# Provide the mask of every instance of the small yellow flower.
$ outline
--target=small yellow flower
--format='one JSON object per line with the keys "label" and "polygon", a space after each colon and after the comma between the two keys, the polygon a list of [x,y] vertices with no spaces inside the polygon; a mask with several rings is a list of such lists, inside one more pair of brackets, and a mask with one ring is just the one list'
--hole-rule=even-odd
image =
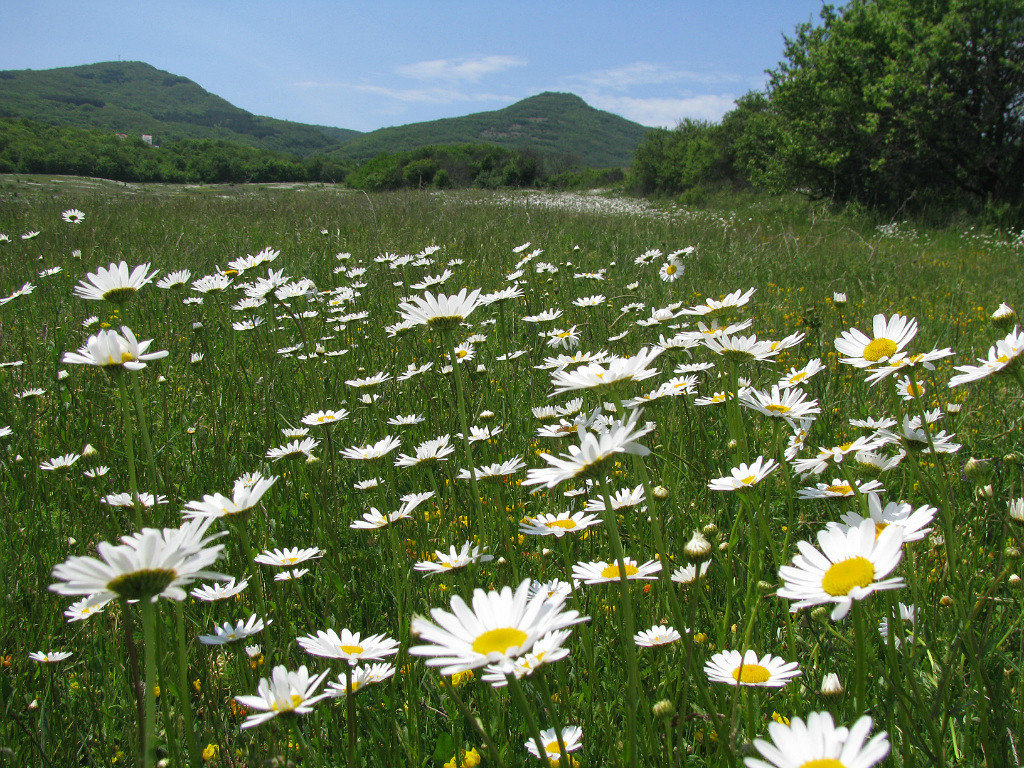
{"label": "small yellow flower", "polygon": [[451,676],[451,683],[453,687],[459,687],[466,684],[475,677],[472,670],[465,670],[456,673]]}
{"label": "small yellow flower", "polygon": [[202,752],[202,759],[207,762],[211,761],[217,757],[219,752],[219,746],[213,743],[208,743]]}
{"label": "small yellow flower", "polygon": [[[467,768],[473,768],[482,762],[482,757],[475,747],[467,751],[463,750],[462,754],[461,765]],[[444,764],[444,768],[457,768],[458,762],[453,755],[452,759]]]}

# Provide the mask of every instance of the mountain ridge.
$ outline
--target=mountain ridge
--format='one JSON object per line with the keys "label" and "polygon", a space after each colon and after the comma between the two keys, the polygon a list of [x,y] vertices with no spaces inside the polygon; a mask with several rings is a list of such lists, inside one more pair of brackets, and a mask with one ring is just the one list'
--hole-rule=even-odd
{"label": "mountain ridge", "polygon": [[597,167],[627,165],[647,128],[619,116],[593,108],[577,95],[548,92],[537,94],[498,110],[384,128],[368,132],[296,122],[252,114],[209,92],[190,79],[154,67],[144,62],[104,62],[42,70],[0,70],[0,117],[25,118],[48,124],[105,130],[121,134],[151,134],[158,143],[179,139],[218,139],[305,157],[321,155],[348,162],[362,162],[379,154],[411,150],[431,144],[488,143]]}

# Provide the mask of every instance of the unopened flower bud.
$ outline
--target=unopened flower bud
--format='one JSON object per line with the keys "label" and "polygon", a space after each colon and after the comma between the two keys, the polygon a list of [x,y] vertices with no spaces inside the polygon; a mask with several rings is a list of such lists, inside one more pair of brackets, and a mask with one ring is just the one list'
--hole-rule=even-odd
{"label": "unopened flower bud", "polygon": [[1010,500],[1008,507],[1009,517],[1014,521],[1020,523],[1024,523],[1024,497]]}
{"label": "unopened flower bud", "polygon": [[1008,584],[1015,587],[1021,584],[1021,577],[1017,574],[1012,574],[1008,577],[1007,582]]}
{"label": "unopened flower bud", "polygon": [[814,609],[811,613],[812,618],[819,620],[823,620],[830,615],[830,611],[826,606],[821,606]]}
{"label": "unopened flower bud", "polygon": [[939,605],[943,607],[948,607],[952,605],[953,601],[951,597],[947,595],[943,595],[939,601]]}
{"label": "unopened flower bud", "polygon": [[652,712],[656,718],[667,719],[671,717],[675,714],[675,708],[672,702],[666,698],[655,703],[652,708]]}
{"label": "unopened flower bud", "polygon": [[1006,557],[1012,558],[1017,557],[1021,554],[1021,550],[1015,546],[1007,546],[1004,551]]}
{"label": "unopened flower bud", "polygon": [[719,544],[718,548],[720,552],[724,552],[728,551],[729,547],[728,541],[724,541]]}
{"label": "unopened flower bud", "polygon": [[479,420],[486,421],[494,418],[495,414],[494,412],[489,410],[484,410],[479,415]]}
{"label": "unopened flower bud", "polygon": [[718,529],[717,525],[713,523],[709,523],[703,527],[703,531],[706,535],[710,536],[714,535],[718,533]]}
{"label": "unopened flower bud", "polygon": [[843,693],[844,689],[836,673],[827,673],[823,678],[821,686],[821,693],[825,696],[837,696]]}
{"label": "unopened flower bud", "polygon": [[655,497],[659,499],[663,499],[668,497],[669,493],[668,489],[663,486],[659,485],[652,489],[652,493]]}
{"label": "unopened flower bud", "polygon": [[966,462],[963,469],[966,476],[972,479],[977,479],[984,476],[985,472],[985,466],[984,462],[971,456]]}
{"label": "unopened flower bud", "polygon": [[1000,327],[1010,325],[1017,318],[1017,314],[1013,308],[1002,302],[997,309],[990,315],[990,319],[993,324]]}
{"label": "unopened flower bud", "polygon": [[697,560],[701,560],[705,559],[710,555],[712,547],[711,544],[703,534],[695,530],[691,538],[684,547],[684,552],[690,559]]}
{"label": "unopened flower bud", "polygon": [[833,292],[833,303],[838,306],[842,306],[846,304],[848,300],[846,294],[842,292]]}
{"label": "unopened flower bud", "polygon": [[995,495],[993,486],[990,483],[975,489],[975,494],[978,499],[991,499]]}
{"label": "unopened flower bud", "polygon": [[757,585],[757,590],[764,594],[768,594],[772,593],[776,590],[776,586],[766,581],[759,581]]}
{"label": "unopened flower bud", "polygon": [[81,456],[84,458],[90,457],[99,454],[96,448],[90,444],[86,444],[81,452]]}

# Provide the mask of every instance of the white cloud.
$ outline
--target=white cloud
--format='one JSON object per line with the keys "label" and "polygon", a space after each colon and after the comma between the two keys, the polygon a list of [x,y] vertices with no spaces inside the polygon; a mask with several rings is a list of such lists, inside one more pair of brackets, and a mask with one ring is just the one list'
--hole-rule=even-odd
{"label": "white cloud", "polygon": [[714,94],[680,98],[644,98],[598,94],[584,95],[584,99],[593,106],[622,116],[646,126],[674,128],[683,118],[717,121],[735,106],[735,96],[726,94]]}
{"label": "white cloud", "polygon": [[400,66],[396,70],[397,74],[421,80],[477,81],[486,76],[512,68],[527,65],[525,60],[510,56],[493,55],[484,57],[428,60]]}
{"label": "white cloud", "polygon": [[420,103],[447,104],[461,102],[503,102],[513,100],[511,96],[499,94],[481,93],[468,93],[448,88],[433,88],[411,89],[392,88],[370,84],[364,84],[341,82],[304,81],[294,83],[294,87],[306,89],[340,89],[380,96],[404,103]]}
{"label": "white cloud", "polygon": [[637,86],[656,85],[682,81],[707,85],[739,82],[741,78],[733,74],[713,72],[699,72],[648,62],[638,61],[623,66],[590,72],[569,79],[592,88],[600,88],[621,91]]}

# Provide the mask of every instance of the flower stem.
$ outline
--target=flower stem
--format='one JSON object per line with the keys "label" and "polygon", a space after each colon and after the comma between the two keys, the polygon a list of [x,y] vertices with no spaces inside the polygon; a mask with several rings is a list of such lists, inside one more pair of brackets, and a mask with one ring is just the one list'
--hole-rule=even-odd
{"label": "flower stem", "polygon": [[142,623],[143,627],[145,683],[143,735],[143,751],[142,760],[143,768],[152,768],[155,764],[156,747],[155,742],[155,717],[156,653],[155,606],[147,597],[140,601]]}

